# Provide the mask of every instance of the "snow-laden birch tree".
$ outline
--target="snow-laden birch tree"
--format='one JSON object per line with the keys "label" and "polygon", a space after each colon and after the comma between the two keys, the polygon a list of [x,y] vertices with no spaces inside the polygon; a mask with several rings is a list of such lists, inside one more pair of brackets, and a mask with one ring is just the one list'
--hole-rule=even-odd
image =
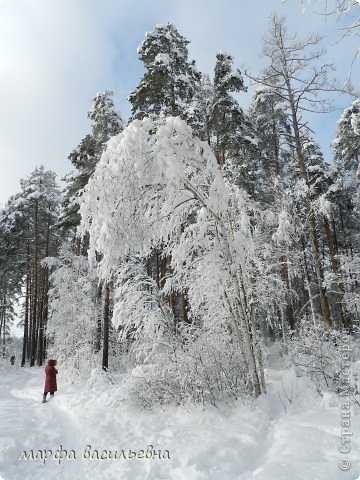
{"label": "snow-laden birch tree", "polygon": [[[256,396],[265,391],[263,368],[256,323],[256,300],[253,295],[253,286],[256,279],[256,253],[249,213],[253,216],[257,214],[251,206],[245,193],[227,183],[208,144],[197,139],[188,125],[177,117],[169,117],[163,120],[146,119],[133,121],[121,134],[111,139],[85,190],[80,210],[82,219],[80,230],[82,234],[90,233],[89,257],[95,262],[96,253],[101,253],[102,259],[99,265],[99,274],[104,281],[108,281],[116,272],[121,261],[135,255],[145,258],[156,248],[160,246],[165,250],[163,254],[171,255],[171,269],[167,276],[163,289],[168,292],[184,289],[188,292],[191,315],[201,323],[222,322],[231,331],[233,339],[237,341],[243,362],[247,369],[250,389]],[[121,326],[121,319],[116,319],[116,324]]]}

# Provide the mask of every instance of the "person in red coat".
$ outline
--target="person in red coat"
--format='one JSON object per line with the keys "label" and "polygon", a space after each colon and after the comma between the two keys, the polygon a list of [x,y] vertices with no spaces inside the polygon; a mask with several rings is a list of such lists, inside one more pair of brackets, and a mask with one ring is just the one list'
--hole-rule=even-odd
{"label": "person in red coat", "polygon": [[47,393],[51,393],[50,394],[51,399],[54,395],[54,392],[57,391],[57,387],[56,376],[58,372],[58,371],[55,367],[57,363],[57,361],[52,359],[49,359],[45,371],[46,378],[45,379],[45,384],[43,398],[42,404],[46,402],[46,399]]}

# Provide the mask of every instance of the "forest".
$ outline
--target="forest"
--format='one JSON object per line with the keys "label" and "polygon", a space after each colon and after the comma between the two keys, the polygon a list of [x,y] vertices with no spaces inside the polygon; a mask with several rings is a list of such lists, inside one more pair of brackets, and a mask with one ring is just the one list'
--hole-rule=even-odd
{"label": "forest", "polygon": [[[55,173],[41,165],[21,181],[18,193],[9,198],[0,215],[0,355],[9,357],[12,349],[11,324],[20,317],[23,331],[21,367],[42,366],[47,358],[56,358],[71,380],[122,372],[128,400],[146,410],[158,405],[191,403],[216,406],[219,402],[258,397],[267,391],[267,370],[275,361],[297,368],[313,382],[318,393],[343,389],[341,374],[341,347],[344,334],[352,346],[358,344],[360,321],[360,100],[354,88],[336,82],[332,65],[324,63],[320,38],[316,35],[300,38],[287,31],[285,19],[273,14],[262,49],[268,66],[258,74],[236,66],[240,60],[223,51],[216,54],[213,73],[201,73],[188,53],[189,42],[172,23],[158,25],[146,35],[137,52],[145,72],[128,97],[132,112],[128,121],[117,111],[112,90],[99,93],[89,103],[90,131],[69,154],[69,172],[61,184]],[[313,111],[324,115],[332,110],[334,94],[344,94],[349,104],[338,119],[331,158],[324,157],[308,118]],[[349,392],[358,406],[360,401],[357,382],[352,378]],[[248,88],[253,92],[250,107],[242,107],[242,95]]]}

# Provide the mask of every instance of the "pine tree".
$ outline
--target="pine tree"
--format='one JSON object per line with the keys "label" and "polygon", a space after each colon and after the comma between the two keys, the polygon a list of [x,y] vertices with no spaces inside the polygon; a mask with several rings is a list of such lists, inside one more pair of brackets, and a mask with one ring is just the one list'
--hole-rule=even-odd
{"label": "pine tree", "polygon": [[288,117],[287,105],[283,100],[276,90],[270,87],[259,87],[255,93],[249,113],[250,118],[255,124],[256,135],[258,140],[258,146],[262,159],[262,169],[266,178],[270,178],[273,183],[276,177],[284,177],[287,173],[291,164],[291,156],[289,151],[290,135],[291,128]]}
{"label": "pine tree", "polygon": [[200,82],[190,103],[186,108],[186,118],[187,122],[193,129],[201,140],[206,141],[210,146],[212,141],[212,110],[214,103],[214,98],[215,94],[214,90],[214,86],[210,79],[209,75],[205,74],[200,74]]}
{"label": "pine tree", "polygon": [[[263,274],[264,278],[261,288],[266,288],[263,297],[268,298],[269,302],[264,302],[264,312],[268,333],[272,337],[279,334],[286,343],[287,333],[294,330],[298,319],[296,300],[304,297],[299,265],[300,261],[299,253],[300,243],[296,238],[296,223],[299,219],[295,200],[291,194],[294,183],[294,172],[293,149],[291,143],[291,129],[288,117],[287,105],[273,87],[260,86],[255,92],[248,114],[252,122],[256,134],[258,150],[258,171],[256,177],[256,198],[270,219],[262,225],[262,232],[264,244],[264,252],[268,252],[268,258],[272,258],[271,268],[268,264]],[[264,260],[265,265],[269,260]]]}
{"label": "pine tree", "polygon": [[6,340],[9,336],[10,326],[13,322],[14,316],[14,306],[17,302],[21,294],[22,271],[23,259],[18,249],[20,240],[17,236],[16,230],[12,227],[12,223],[10,213],[8,209],[10,200],[5,207],[0,213],[0,342],[2,355],[5,356],[6,348]]}
{"label": "pine tree", "polygon": [[29,336],[30,344],[30,366],[34,366],[36,359],[40,366],[45,358],[45,334],[48,310],[47,304],[48,286],[48,268],[41,265],[41,260],[46,257],[55,253],[58,245],[58,240],[52,227],[58,218],[60,196],[54,173],[46,170],[42,166],[34,171],[29,178],[21,182],[25,209],[23,213],[27,218],[33,238],[31,253],[32,257],[30,262],[31,268],[31,303]]}
{"label": "pine tree", "polygon": [[27,179],[21,180],[21,192],[11,198],[6,206],[5,213],[3,218],[9,238],[14,240],[12,248],[5,256],[15,256],[19,258],[17,284],[12,286],[14,291],[25,288],[23,357],[21,365],[25,364],[26,359],[30,359],[30,366],[34,366],[36,361],[41,365],[45,355],[45,335],[48,313],[48,268],[40,263],[45,257],[56,254],[58,243],[58,237],[53,227],[58,217],[60,201],[60,195],[54,172],[46,171],[43,166],[35,169]]}
{"label": "pine tree", "polygon": [[240,70],[233,68],[233,57],[226,53],[222,52],[217,54],[214,72],[213,97],[210,112],[210,143],[221,166],[223,167],[224,173],[230,181],[243,188],[254,197],[256,180],[260,155],[257,147],[258,143],[255,131],[248,116],[240,106],[234,95],[246,90]]}
{"label": "pine tree", "polygon": [[98,94],[94,97],[92,107],[88,113],[88,118],[92,121],[91,126],[91,133],[87,135],[81,140],[79,144],[69,155],[69,159],[76,170],[64,177],[67,184],[63,206],[63,211],[60,220],[59,225],[63,231],[67,231],[74,238],[76,228],[80,220],[79,213],[79,202],[82,192],[94,170],[100,158],[102,153],[106,147],[106,143],[111,137],[120,133],[123,128],[123,122],[121,117],[114,105],[112,91],[107,91]]}
{"label": "pine tree", "polygon": [[319,229],[324,239],[324,243],[327,247],[327,252],[328,258],[325,260],[325,250],[323,247],[323,261],[328,294],[329,299],[332,301],[332,309],[333,317],[338,326],[350,327],[349,317],[344,300],[345,288],[338,256],[336,235],[335,230],[335,220],[336,204],[332,202],[333,198],[333,190],[337,191],[337,174],[338,172],[336,167],[331,168],[324,160],[321,150],[314,140],[309,135],[303,139],[303,148],[305,161],[309,179],[308,183],[309,189],[309,193],[313,206],[313,210],[317,217]]}
{"label": "pine tree", "polygon": [[358,258],[360,254],[359,246],[360,242],[360,224],[359,220],[360,202],[359,182],[360,178],[360,127],[360,102],[358,98],[345,110],[337,124],[338,127],[336,137],[333,144],[337,169],[337,180],[330,196],[332,203],[335,207],[333,213],[333,220],[334,242],[338,260],[340,264],[345,292],[344,296],[347,309],[353,325],[359,325],[360,319],[360,312],[357,306],[360,298],[360,289],[359,285],[360,269]]}
{"label": "pine tree", "polygon": [[216,55],[216,63],[214,73],[214,95],[211,113],[211,121],[212,131],[215,138],[214,143],[214,148],[219,164],[223,166],[225,163],[225,156],[231,148],[234,148],[234,143],[238,145],[239,131],[244,123],[244,113],[237,102],[231,94],[246,91],[241,73],[238,69],[233,70],[233,57],[223,52]]}
{"label": "pine tree", "polygon": [[[144,64],[145,72],[139,83],[138,87],[129,95],[129,100],[132,106],[130,122],[136,119],[142,119],[146,117],[154,117],[178,116],[190,122],[194,119],[193,101],[198,92],[201,76],[197,71],[194,62],[188,60],[188,41],[179,33],[173,24],[169,23],[165,25],[157,25],[153,32],[147,33],[144,40],[138,49],[139,58]],[[149,258],[147,268],[153,272],[154,278],[158,278],[160,284],[167,275],[171,275],[171,252],[168,256],[160,249],[153,252],[153,256]],[[186,320],[186,292],[171,292],[167,300],[176,314],[174,319],[175,323],[181,319]],[[180,309],[179,304],[184,306]]]}
{"label": "pine tree", "polygon": [[158,25],[153,32],[147,33],[145,39],[138,49],[139,58],[144,64],[145,72],[139,83],[138,87],[129,95],[129,100],[132,106],[130,121],[143,118],[150,115],[179,116],[187,118],[186,106],[190,104],[199,84],[200,76],[196,69],[194,61],[189,62],[187,45],[190,43],[179,33],[173,24],[169,23],[165,25]]}
{"label": "pine tree", "polygon": [[[82,244],[76,236],[76,229],[80,223],[79,206],[83,192],[91,177],[104,151],[110,138],[120,133],[123,128],[123,122],[119,112],[115,109],[112,91],[106,91],[96,95],[93,100],[93,104],[87,116],[91,121],[91,133],[85,136],[74,150],[70,153],[69,158],[76,170],[66,177],[67,185],[62,214],[59,225],[63,233],[63,239],[65,243],[69,240],[76,246],[75,250],[78,255],[87,251],[87,239],[82,239]],[[108,294],[110,286],[106,285],[104,289],[105,295],[104,320],[102,329],[102,320],[99,312],[103,290],[103,284],[98,284],[93,290],[96,313],[94,317],[96,324],[93,331],[94,335],[93,343],[95,352],[99,351],[102,345],[103,351],[103,366],[107,368],[108,362],[109,324]],[[96,257],[100,262],[100,256]]]}
{"label": "pine tree", "polygon": [[357,175],[360,179],[360,99],[356,99],[349,108],[345,109],[341,117],[337,123],[337,132],[335,140],[333,142],[334,151],[337,162],[341,163],[346,170],[354,172],[357,172]]}

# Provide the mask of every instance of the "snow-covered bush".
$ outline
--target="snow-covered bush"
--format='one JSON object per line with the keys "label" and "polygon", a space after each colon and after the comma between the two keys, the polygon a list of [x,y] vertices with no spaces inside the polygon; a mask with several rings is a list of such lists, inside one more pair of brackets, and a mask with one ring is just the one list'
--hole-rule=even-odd
{"label": "snow-covered bush", "polygon": [[[341,375],[346,366],[347,360],[351,364],[360,358],[360,350],[358,345],[359,331],[354,331],[351,335],[335,330],[330,331],[318,326],[317,327],[303,323],[298,331],[291,340],[289,347],[289,353],[293,361],[295,369],[297,375],[304,375],[310,378],[315,385],[319,394],[323,394],[324,391],[329,391],[339,392],[341,390],[342,380]],[[356,379],[350,375],[350,391],[355,394],[357,390]]]}
{"label": "snow-covered bush", "polygon": [[130,401],[143,407],[151,408],[157,405],[174,404],[185,404],[189,401],[195,403],[216,405],[218,401],[225,400],[243,398],[249,395],[248,376],[236,344],[232,342],[229,333],[220,328],[216,331],[198,331],[190,330],[177,339],[173,338],[173,346],[156,357],[156,363],[138,365],[126,378],[126,386]]}
{"label": "snow-covered bush", "polygon": [[111,373],[99,367],[92,369],[90,373],[87,381],[87,385],[93,389],[102,391],[107,389],[109,385],[113,385],[117,382]]}
{"label": "snow-covered bush", "polygon": [[189,324],[180,324],[175,328],[174,317],[164,294],[153,279],[148,276],[140,259],[128,258],[125,264],[121,266],[117,278],[117,287],[115,291],[115,306],[113,314],[113,323],[118,332],[119,343],[126,346],[123,357],[128,357],[128,366],[137,364],[126,377],[127,391],[131,402],[150,408],[157,404],[193,402],[215,404],[220,398],[236,398],[249,392],[247,373],[237,343],[233,341],[229,330],[219,322],[211,324],[207,321],[208,328],[204,327],[204,320],[210,312],[204,307],[204,313],[197,326]]}

